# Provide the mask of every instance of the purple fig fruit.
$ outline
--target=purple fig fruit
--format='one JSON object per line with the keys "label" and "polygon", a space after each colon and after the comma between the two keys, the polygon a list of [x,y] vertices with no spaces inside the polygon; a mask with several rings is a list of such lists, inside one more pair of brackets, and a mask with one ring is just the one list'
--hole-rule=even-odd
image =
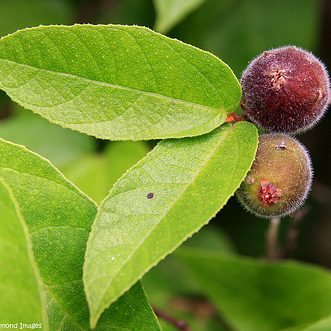
{"label": "purple fig fruit", "polygon": [[315,56],[308,52],[297,47],[291,46],[268,50],[252,61],[242,75],[241,81],[243,92],[243,96],[241,105],[249,119],[254,123],[270,132],[275,132],[296,133],[304,131],[315,125],[322,116],[326,110],[329,102],[330,94],[330,82],[328,74],[324,66]]}

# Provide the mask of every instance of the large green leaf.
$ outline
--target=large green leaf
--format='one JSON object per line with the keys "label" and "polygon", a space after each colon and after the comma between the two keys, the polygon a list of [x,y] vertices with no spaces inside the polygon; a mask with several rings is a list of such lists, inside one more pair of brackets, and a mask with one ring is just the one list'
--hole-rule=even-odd
{"label": "large green leaf", "polygon": [[15,101],[41,115],[50,121],[100,138],[116,140],[137,140],[192,136],[209,132],[224,122],[227,111],[233,111],[238,105],[241,94],[240,85],[229,67],[213,55],[173,39],[168,38],[143,27],[112,25],[105,26],[75,25],[73,26],[54,26],[33,28],[19,31],[0,40],[0,87]]}
{"label": "large green leaf", "polygon": [[74,161],[91,152],[95,149],[95,143],[92,138],[71,130],[62,128],[59,126],[50,123],[46,120],[35,114],[19,109],[18,114],[5,120],[0,122],[0,137],[15,143],[23,145],[29,149],[45,157],[58,167],[63,166]]}
{"label": "large green leaf", "polygon": [[162,33],[166,33],[167,32],[187,15],[193,11],[201,5],[205,0],[154,0],[155,8],[156,8],[157,16],[155,27],[156,30]]}
{"label": "large green leaf", "polygon": [[91,324],[94,325],[105,308],[127,290],[153,266],[204,225],[219,211],[238,187],[252,164],[257,146],[257,130],[252,124],[243,122],[233,125],[224,126],[204,136],[184,139],[162,141],[150,153],[127,172],[114,186],[108,197],[104,201],[100,208],[92,229],[88,244],[84,269],[84,282],[91,313]]}
{"label": "large green leaf", "polygon": [[[48,316],[44,326],[44,330],[89,330],[89,314],[84,292],[82,278],[82,271],[86,242],[97,210],[96,205],[69,182],[46,160],[20,146],[0,140],[0,178],[11,191],[17,215],[21,215],[21,222],[26,235],[25,256],[29,255],[31,265],[37,269],[41,279],[38,284],[42,289],[42,300],[31,296],[30,301],[39,302],[42,307],[42,312]],[[159,330],[158,325],[139,283],[134,288],[108,309],[100,320],[100,330],[108,330],[112,328],[123,328],[139,330]],[[16,305],[12,314],[20,310],[19,304],[22,299],[19,295],[11,299]],[[2,285],[6,284],[6,277],[10,271],[4,264],[3,277],[0,281]],[[16,270],[21,278],[28,274],[29,269],[25,270],[21,268]],[[16,265],[15,255],[9,254],[11,265]],[[7,298],[11,289],[1,288]],[[18,224],[18,220],[14,218],[11,222]],[[0,311],[4,311],[5,307],[0,307]],[[3,305],[7,303],[0,301]],[[35,288],[31,287],[30,292]],[[8,238],[12,240],[17,238]]]}
{"label": "large green leaf", "polygon": [[235,330],[242,331],[275,331],[303,324],[309,324],[331,315],[331,274],[327,271],[320,268],[291,261],[287,262],[272,262],[262,261],[231,255],[223,255],[212,252],[195,249],[181,249],[176,255],[191,269],[191,274],[199,283],[201,287],[214,303],[227,321]]}

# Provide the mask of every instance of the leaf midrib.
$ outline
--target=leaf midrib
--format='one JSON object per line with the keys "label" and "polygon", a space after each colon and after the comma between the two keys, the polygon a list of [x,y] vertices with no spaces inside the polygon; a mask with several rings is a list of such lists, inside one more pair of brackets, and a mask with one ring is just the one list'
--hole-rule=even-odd
{"label": "leaf midrib", "polygon": [[[27,68],[31,69],[35,69],[52,74],[57,74],[62,76],[85,81],[94,84],[106,87],[110,87],[116,89],[132,92],[137,92],[154,98],[163,99],[169,102],[173,102],[180,103],[193,107],[200,107],[219,112],[223,110],[225,111],[221,104],[218,108],[207,105],[200,103],[196,103],[182,99],[180,99],[161,94],[140,89],[122,85],[115,84],[107,82],[97,80],[81,76],[74,74],[57,71],[38,67],[15,61],[2,58],[0,58],[0,61],[6,62],[18,65]],[[23,84],[17,87],[7,87],[9,89],[16,89],[27,83],[28,81]],[[53,108],[48,106],[47,108]],[[6,84],[4,85],[6,89]]]}
{"label": "leaf midrib", "polygon": [[[204,167],[212,158],[217,150],[224,141],[232,132],[234,128],[229,126],[228,130],[224,130],[224,134],[219,141],[215,146],[211,153],[207,156],[205,161],[201,164],[203,165],[196,174],[193,179],[186,187],[182,192],[179,198],[174,201],[165,212],[161,218],[160,216],[160,221],[156,223],[154,227],[152,227],[151,231],[147,234],[139,244],[133,251],[126,259],[116,273],[108,283],[102,296],[101,297],[100,302],[103,301],[106,294],[111,283],[116,277],[120,271],[124,268],[124,266],[130,262],[131,257],[133,257],[135,253],[139,250],[146,240],[156,229],[162,221],[167,215],[175,206],[181,198],[193,184],[197,178],[201,175],[205,168]],[[122,294],[129,289],[132,283],[139,279],[139,275],[126,289],[122,290]],[[110,305],[106,304],[102,307],[101,311]],[[138,162],[137,167],[138,167],[140,162]],[[151,265],[147,270],[152,267]]]}

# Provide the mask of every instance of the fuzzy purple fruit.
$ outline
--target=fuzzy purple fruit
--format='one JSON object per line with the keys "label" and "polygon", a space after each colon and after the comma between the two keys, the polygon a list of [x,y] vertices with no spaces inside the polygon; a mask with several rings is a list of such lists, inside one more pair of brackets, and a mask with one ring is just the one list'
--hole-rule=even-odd
{"label": "fuzzy purple fruit", "polygon": [[242,107],[251,121],[271,132],[280,132],[295,133],[307,130],[313,126],[321,117],[327,108],[330,96],[330,83],[327,71],[323,65],[315,56],[308,52],[297,47],[290,46],[271,50],[265,52],[255,59],[251,63],[244,72],[241,81],[243,92]]}
{"label": "fuzzy purple fruit", "polygon": [[240,201],[247,210],[259,216],[268,218],[286,215],[293,212],[302,205],[310,189],[312,180],[312,171],[310,158],[305,148],[295,139],[283,134],[266,134],[260,136],[258,149],[254,163],[249,173],[239,189],[237,191],[237,195]]}

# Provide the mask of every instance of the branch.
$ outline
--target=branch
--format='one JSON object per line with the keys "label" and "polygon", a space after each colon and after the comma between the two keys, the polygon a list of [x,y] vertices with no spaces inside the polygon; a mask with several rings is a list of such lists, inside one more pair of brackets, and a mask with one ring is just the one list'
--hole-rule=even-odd
{"label": "branch", "polygon": [[189,327],[187,321],[181,320],[179,320],[169,315],[165,312],[158,308],[154,306],[153,305],[153,309],[157,317],[164,320],[179,330],[184,331],[192,331]]}

